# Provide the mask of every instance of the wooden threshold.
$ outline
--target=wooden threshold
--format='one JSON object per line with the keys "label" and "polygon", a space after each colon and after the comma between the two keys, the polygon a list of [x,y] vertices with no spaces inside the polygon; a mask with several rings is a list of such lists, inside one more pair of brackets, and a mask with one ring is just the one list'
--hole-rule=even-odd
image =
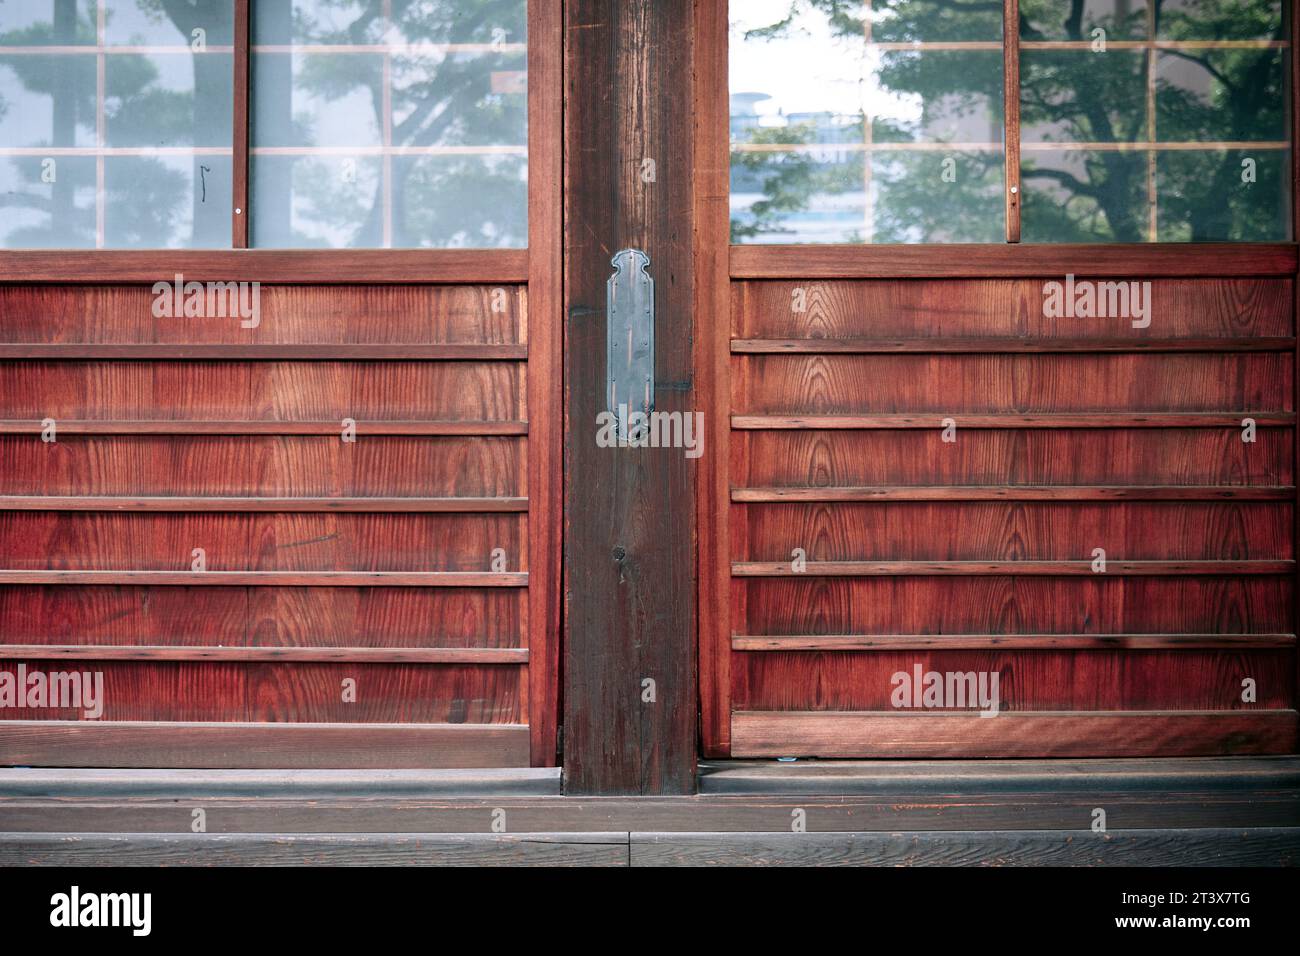
{"label": "wooden threshold", "polygon": [[188,281],[255,281],[290,284],[414,284],[525,283],[528,279],[528,251],[520,249],[434,250],[362,249],[312,250],[233,249],[229,250],[120,250],[0,251],[0,283],[140,283],[171,282],[178,273]]}
{"label": "wooden threshold", "polygon": [[822,651],[979,650],[1190,650],[1214,649],[1235,650],[1292,648],[1296,646],[1296,635],[1284,633],[1262,634],[949,634],[926,635],[916,634],[732,635],[731,650],[753,652]]}
{"label": "wooden threshold", "polygon": [[525,665],[529,659],[528,648],[458,647],[431,648],[373,647],[305,647],[158,645],[0,644],[0,660],[72,660],[194,661],[261,662],[334,662],[484,665]]}
{"label": "wooden threshold", "polygon": [[95,766],[259,769],[330,768],[353,769],[376,768],[458,768],[523,767],[529,765],[529,736],[526,724],[386,724],[112,721],[51,721],[0,721],[0,765],[60,767],[91,767]]}
{"label": "wooden threshold", "polygon": [[976,713],[801,711],[737,711],[732,714],[732,755],[738,757],[774,757],[791,756],[842,757],[955,758],[979,754],[990,757],[1099,757],[1288,754],[1297,748],[1297,712],[1293,710],[1228,711],[1083,711],[1063,712],[1004,711],[986,719]]}
{"label": "wooden threshold", "polygon": [[1145,279],[1174,278],[1294,276],[1297,269],[1297,245],[1291,243],[1044,244],[1000,244],[832,245],[732,245],[729,250],[730,276],[734,279],[827,279],[1052,277],[1070,274],[1111,278],[1130,277]]}
{"label": "wooden threshold", "polygon": [[1145,501],[1192,501],[1229,500],[1252,501],[1294,501],[1296,492],[1293,486],[1220,486],[996,485],[944,486],[857,486],[732,488],[731,501],[740,503],[911,501],[1095,501],[1118,500]]}

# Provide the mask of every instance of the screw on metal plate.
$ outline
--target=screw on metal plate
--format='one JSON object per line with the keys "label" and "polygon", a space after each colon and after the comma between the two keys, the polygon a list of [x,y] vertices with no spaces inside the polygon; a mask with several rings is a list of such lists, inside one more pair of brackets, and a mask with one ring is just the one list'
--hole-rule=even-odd
{"label": "screw on metal plate", "polygon": [[616,417],[620,437],[636,442],[641,436],[628,433],[628,416],[639,411],[648,416],[654,406],[654,283],[648,272],[650,260],[647,254],[637,249],[624,249],[615,254],[610,262],[616,269],[607,282],[607,394],[610,410]]}

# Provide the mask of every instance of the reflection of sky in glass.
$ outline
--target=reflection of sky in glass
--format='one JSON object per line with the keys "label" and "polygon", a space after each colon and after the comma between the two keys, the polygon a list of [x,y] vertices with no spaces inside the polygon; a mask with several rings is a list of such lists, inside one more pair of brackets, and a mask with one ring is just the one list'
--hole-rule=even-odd
{"label": "reflection of sky in glass", "polygon": [[880,53],[868,51],[864,40],[835,35],[822,13],[798,16],[785,36],[778,39],[745,39],[746,31],[780,22],[789,12],[789,0],[745,0],[731,5],[730,88],[733,98],[733,111],[737,111],[736,94],[763,93],[771,97],[754,103],[753,109],[767,125],[784,125],[781,116],[793,113],[824,112],[853,115],[865,111],[868,115],[918,123],[923,115],[919,95],[901,95],[881,90],[871,81],[879,66]]}

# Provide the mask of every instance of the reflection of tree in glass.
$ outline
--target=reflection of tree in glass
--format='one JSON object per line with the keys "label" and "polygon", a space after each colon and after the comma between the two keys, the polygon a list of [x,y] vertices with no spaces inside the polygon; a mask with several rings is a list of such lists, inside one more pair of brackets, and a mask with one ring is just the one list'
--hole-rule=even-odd
{"label": "reflection of tree in glass", "polygon": [[[26,156],[8,159],[29,189],[12,188],[0,196],[0,208],[28,209],[49,215],[42,223],[8,231],[6,245],[32,248],[94,243],[95,217],[93,208],[78,208],[75,204],[76,193],[95,186],[94,165],[64,162],[53,184],[42,184],[42,157]],[[13,56],[4,58],[5,73],[15,78],[26,92],[52,98],[51,140],[20,144],[32,146],[72,147],[78,145],[77,134],[78,126],[92,135],[95,128],[95,89],[94,58],[78,55],[66,57],[44,56]],[[6,32],[0,39],[0,55],[4,46],[73,45],[95,41],[95,23],[88,17],[79,17],[75,0],[55,0],[53,20]],[[0,116],[10,108],[0,89]]]}
{"label": "reflection of tree in glass", "polygon": [[[518,246],[526,243],[526,158],[522,155],[461,154],[429,156],[399,156],[393,158],[392,203],[394,245],[416,246]],[[496,51],[445,54],[418,50],[391,56],[391,145],[401,147],[526,145],[526,95],[522,92],[493,92],[494,77],[525,71],[527,59],[523,53]],[[407,44],[522,43],[526,34],[524,0],[392,0],[393,38]],[[300,218],[347,235],[346,245],[380,246],[384,213],[381,183],[344,199],[337,176],[323,163],[293,180],[294,199]],[[295,86],[319,100],[336,101],[364,90],[378,129],[384,122],[384,79],[372,55],[330,55],[305,57],[292,80]],[[383,42],[382,4],[376,0],[319,0],[311,11],[298,8],[292,30],[297,42],[362,44]],[[293,116],[294,142],[308,146],[317,141],[311,115]],[[308,245],[314,236],[298,234],[295,240]]]}
{"label": "reflection of tree in glass", "polygon": [[[231,65],[229,56],[192,56],[193,88],[179,91],[165,86],[157,63],[147,55],[114,53],[105,80],[106,147],[230,145],[229,123],[197,118],[195,102],[210,103],[229,98]],[[229,245],[229,233],[212,235],[212,226],[220,227],[222,218],[198,215],[204,198],[198,186],[199,157],[192,160],[193,176],[154,156],[107,159],[106,199],[109,245],[143,247],[170,244],[202,246]],[[32,247],[94,244],[96,213],[84,197],[95,195],[96,175],[93,160],[60,159],[53,184],[42,183],[43,157],[22,157],[17,165],[28,188],[0,196],[0,204],[50,213],[43,224],[9,232],[7,244]],[[50,98],[53,134],[49,142],[35,141],[23,145],[62,147],[84,146],[94,142],[96,123],[95,56],[77,53],[9,57],[5,63],[26,92]],[[54,0],[52,20],[5,34],[4,45],[92,45],[96,39],[95,4],[80,5],[74,0]],[[134,0],[135,6],[154,22],[170,24],[176,32],[174,44],[187,45],[193,28],[204,27],[209,44],[230,43],[229,30],[214,20],[212,0]],[[106,16],[111,25],[115,10],[110,6]],[[192,226],[189,236],[181,233],[187,224]]]}
{"label": "reflection of tree in glass", "polygon": [[[1156,136],[1161,142],[1286,141],[1286,49],[1161,49],[1156,80]],[[1147,139],[1147,51],[1112,48],[1103,54],[1082,50],[1029,50],[1022,53],[1021,119],[1026,142],[1133,142]],[[1282,239],[1288,237],[1286,184],[1289,153],[1279,150],[1234,151],[1211,148],[1157,153],[1160,239]],[[1148,155],[1145,150],[1027,151],[1021,160],[1026,241],[1142,241],[1148,238]],[[876,153],[875,241],[957,240],[994,242],[1001,236],[1001,156],[990,152],[956,157],[965,171],[941,189],[934,171],[942,153]],[[979,61],[928,51],[884,54],[875,81],[888,93],[919,96],[924,108],[969,109],[983,98],[996,105],[1001,99],[1001,75]],[[872,0],[872,36],[877,41],[959,41],[999,39],[1002,4],[996,0]],[[1288,30],[1275,0],[1150,0],[1160,39],[1285,39]],[[1078,0],[1021,0],[1022,39],[1092,41],[1097,27],[1110,39],[1145,39],[1148,15],[1142,0],[1109,5]],[[763,185],[762,213],[733,223],[733,236],[742,239],[781,230],[784,218],[807,209],[816,193],[834,194],[834,186],[815,182],[812,169],[760,176],[763,167],[783,171],[787,158],[744,152],[735,154],[732,166]],[[785,19],[746,34],[746,41],[780,38],[808,16],[821,16],[835,34],[849,39],[864,36],[867,6],[858,0],[792,0]],[[1254,161],[1255,183],[1242,183],[1243,158]],[[872,123],[876,141],[896,137]],[[896,138],[918,139],[918,130],[902,130]]]}

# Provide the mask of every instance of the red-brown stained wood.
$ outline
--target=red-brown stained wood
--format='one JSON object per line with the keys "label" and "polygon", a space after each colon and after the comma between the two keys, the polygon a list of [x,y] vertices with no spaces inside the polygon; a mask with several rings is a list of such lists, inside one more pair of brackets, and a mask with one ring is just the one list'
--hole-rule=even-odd
{"label": "red-brown stained wood", "polygon": [[[227,721],[264,721],[346,723],[523,723],[521,667],[471,664],[405,665],[362,663],[179,661],[75,661],[36,658],[23,661],[0,660],[0,673],[16,674],[20,662],[29,670],[102,673],[102,720]],[[7,720],[82,720],[84,708],[7,708]],[[356,701],[344,701],[344,680],[356,681]]]}
{"label": "red-brown stained wood", "polygon": [[43,443],[35,436],[0,435],[0,492],[13,495],[112,496],[301,497],[521,497],[527,492],[521,476],[525,451],[516,437],[368,437],[361,427],[355,445],[342,442],[338,433],[320,436],[60,436],[56,443]]}
{"label": "red-brown stained wood", "polygon": [[[245,328],[238,317],[154,317],[153,308],[156,297],[151,284],[109,285],[14,284],[0,287],[0,339],[8,343],[131,345],[312,345],[414,344],[500,345],[521,343],[527,300],[524,286],[448,285],[261,285],[259,292],[259,322],[255,328]],[[167,270],[156,280],[174,284],[174,269]],[[262,252],[246,258],[261,259]]]}
{"label": "red-brown stained wood", "polygon": [[284,769],[311,768],[480,768],[528,765],[528,729],[522,725],[256,723],[15,721],[0,723],[0,764],[86,768],[108,759],[118,767],[249,768]]}
{"label": "red-brown stained wood", "polygon": [[529,40],[529,298],[525,330],[529,351],[526,395],[530,430],[527,446],[527,485],[531,501],[527,527],[531,566],[527,605],[530,656],[528,702],[531,758],[534,766],[555,766],[557,762],[560,691],[560,603],[563,503],[563,307],[563,57],[564,27],[560,3],[530,3]]}
{"label": "red-brown stained wood", "polygon": [[0,631],[6,643],[51,644],[270,647],[459,648],[523,646],[523,590],[512,588],[415,588],[79,587],[44,585],[0,587]]}
{"label": "red-brown stained wood", "polygon": [[[730,521],[717,543],[731,559],[728,637],[712,672],[730,675],[710,706],[732,714],[730,735],[707,729],[706,752],[743,756],[1021,756],[1283,752],[1295,747],[1295,364],[1291,249],[1247,263],[1231,254],[1193,280],[1158,278],[1181,273],[1169,250],[1132,250],[1153,280],[1151,326],[1136,330],[1127,319],[1054,319],[1043,316],[1043,280],[1105,267],[1099,280],[1133,274],[1112,249],[1068,263],[1070,250],[1027,247],[1021,263],[970,270],[967,262],[946,268],[927,250],[797,249],[780,265],[773,250],[732,247],[732,272],[756,280],[732,283],[727,481]],[[999,673],[1002,703],[1017,721],[900,713],[892,707],[893,674],[923,670]],[[1248,677],[1270,689],[1244,702],[1241,683]],[[1092,570],[1093,548],[1106,551],[1107,573]],[[1242,441],[1246,417],[1255,420],[1254,442]],[[865,276],[916,274],[907,282]]]}
{"label": "red-brown stained wood", "polygon": [[1088,714],[1064,712],[1005,715],[995,718],[925,714],[781,714],[752,712],[737,714],[733,721],[733,752],[739,756],[766,757],[797,755],[840,757],[867,754],[874,757],[931,758],[956,757],[977,753],[1002,757],[1047,757],[1244,755],[1295,751],[1297,744],[1297,713],[1292,709],[1279,709],[1245,713],[1178,712]]}

